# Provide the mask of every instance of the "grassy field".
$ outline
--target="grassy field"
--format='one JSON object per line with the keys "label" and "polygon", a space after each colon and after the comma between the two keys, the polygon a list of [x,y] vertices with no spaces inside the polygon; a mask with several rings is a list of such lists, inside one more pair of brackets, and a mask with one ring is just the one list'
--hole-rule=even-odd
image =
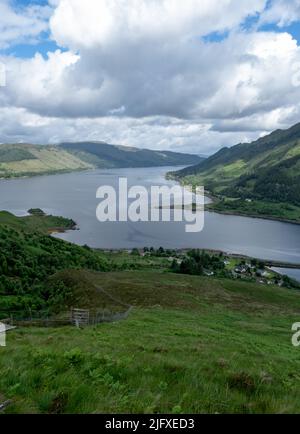
{"label": "grassy field", "polygon": [[78,270],[75,278],[77,282],[90,280],[124,302],[135,306],[128,320],[81,329],[68,327],[55,329],[20,328],[8,334],[7,347],[0,348],[0,395],[2,399],[12,399],[14,403],[6,409],[6,413],[79,413],[102,412],[240,413],[285,413],[300,412],[300,362],[298,350],[291,345],[291,326],[300,316],[300,293],[291,290],[236,281],[177,275],[155,271],[133,271],[106,273],[85,273],[84,280]]}

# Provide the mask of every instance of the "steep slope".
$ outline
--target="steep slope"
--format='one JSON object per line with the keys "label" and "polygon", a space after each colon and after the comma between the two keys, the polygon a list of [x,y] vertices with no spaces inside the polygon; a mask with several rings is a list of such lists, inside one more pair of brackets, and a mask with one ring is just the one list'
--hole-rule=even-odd
{"label": "steep slope", "polygon": [[120,167],[118,168],[133,167],[147,167],[156,166],[179,165],[190,165],[201,162],[202,158],[195,155],[185,154],[166,151],[156,151],[145,149],[141,149],[130,147],[112,145],[102,142],[79,142],[77,143],[62,143],[60,147],[89,164],[92,164],[97,167],[109,168]]}
{"label": "steep slope", "polygon": [[89,279],[114,297],[135,306],[127,321],[78,329],[74,327],[46,328],[19,328],[7,334],[7,348],[1,349],[0,366],[0,387],[3,402],[10,398],[12,402],[5,412],[18,413],[114,413],[148,413],[165,414],[210,413],[214,414],[233,413],[300,413],[299,351],[291,344],[292,324],[299,321],[300,292],[271,286],[252,284],[240,281],[218,280],[193,276],[181,276],[155,272],[122,272],[91,274],[75,271],[74,276],[84,283]]}
{"label": "steep slope", "polygon": [[[209,191],[224,198],[234,198],[232,205],[226,204],[228,210],[236,208],[239,204],[237,200],[244,202],[255,201],[266,201],[275,204],[273,208],[276,209],[276,203],[287,204],[292,207],[291,211],[300,206],[300,123],[287,130],[278,130],[265,137],[251,143],[237,145],[231,148],[224,148],[211,157],[197,165],[175,173],[175,177],[181,179],[183,183],[202,184]],[[267,214],[272,216],[272,207],[269,206]]]}
{"label": "steep slope", "polygon": [[107,262],[102,255],[87,248],[64,242],[48,235],[50,231],[69,229],[74,226],[73,220],[52,216],[40,216],[34,215],[23,217],[17,217],[7,212],[0,212],[0,315],[6,318],[8,312],[24,317],[29,314],[31,310],[41,312],[47,312],[56,308],[60,309],[68,294],[66,288],[61,285],[52,285],[47,288],[47,279],[56,272],[67,268],[76,269],[86,268],[92,270],[102,271],[107,269]]}
{"label": "steep slope", "polygon": [[26,144],[9,144],[7,145],[0,145],[0,177],[6,178],[20,176],[31,176],[41,174],[66,172],[70,171],[83,170],[93,168],[93,166],[81,160],[75,156],[55,146],[41,146]]}

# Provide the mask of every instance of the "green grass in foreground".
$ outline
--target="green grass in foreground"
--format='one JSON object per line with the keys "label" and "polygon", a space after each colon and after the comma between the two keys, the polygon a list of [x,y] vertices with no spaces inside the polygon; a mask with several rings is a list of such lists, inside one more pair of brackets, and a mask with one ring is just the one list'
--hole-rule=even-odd
{"label": "green grass in foreground", "polygon": [[[56,329],[23,328],[9,333],[7,347],[0,349],[0,394],[2,399],[12,399],[13,403],[5,412],[49,413],[130,412],[261,413],[300,413],[300,364],[299,351],[291,345],[291,324],[299,319],[300,292],[280,288],[228,280],[221,280],[148,271],[129,271],[109,273],[91,273],[89,279],[123,301],[135,305],[134,309],[128,320],[112,324],[105,324],[81,330],[71,327]],[[80,273],[76,277],[80,283]]]}

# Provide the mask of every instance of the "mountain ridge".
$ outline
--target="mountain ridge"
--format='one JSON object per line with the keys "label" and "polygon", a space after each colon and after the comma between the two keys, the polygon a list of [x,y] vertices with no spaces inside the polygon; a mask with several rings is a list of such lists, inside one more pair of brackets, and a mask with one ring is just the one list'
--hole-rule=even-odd
{"label": "mountain ridge", "polygon": [[[223,148],[212,156],[198,164],[174,173],[171,175],[185,184],[202,185],[214,196],[218,199],[210,208],[217,210],[250,215],[261,215],[291,220],[288,215],[292,213],[292,220],[300,221],[300,123],[297,124],[286,130],[277,130],[250,143],[241,143],[229,148]],[[280,214],[279,205],[287,209]]]}
{"label": "mountain ridge", "polygon": [[101,142],[80,141],[82,142],[70,142],[60,143],[59,146],[65,150],[86,161],[86,154],[88,154],[87,161],[92,162],[99,166],[103,163],[108,166],[123,168],[128,167],[146,167],[172,165],[189,165],[194,164],[197,159],[199,163],[203,158],[190,154],[159,150],[155,151],[148,149],[142,149],[133,147],[129,147],[121,145],[113,145]]}
{"label": "mountain ridge", "polygon": [[26,143],[18,144],[0,144],[0,178],[10,178],[24,176],[29,176],[60,173],[101,168],[121,168],[163,166],[190,165],[201,161],[201,158],[195,155],[180,153],[174,153],[170,151],[156,151],[108,144],[104,142],[68,142],[55,145],[38,145]]}

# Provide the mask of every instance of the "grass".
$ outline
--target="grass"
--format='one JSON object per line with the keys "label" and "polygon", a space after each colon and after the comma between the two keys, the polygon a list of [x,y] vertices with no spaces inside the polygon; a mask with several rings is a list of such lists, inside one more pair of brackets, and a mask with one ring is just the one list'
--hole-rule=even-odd
{"label": "grass", "polygon": [[65,173],[75,171],[99,168],[130,167],[141,167],[164,166],[191,164],[201,161],[199,156],[186,154],[181,154],[170,152],[161,152],[109,145],[104,143],[84,142],[86,143],[66,143],[61,146],[21,144],[0,145],[0,178],[11,178],[16,177]]}
{"label": "grass", "polygon": [[272,219],[300,223],[300,207],[298,206],[285,203],[280,203],[258,200],[253,200],[250,202],[245,200],[241,200],[230,198],[224,198],[221,200],[217,200],[206,207],[210,210],[224,213],[241,215],[262,218]]}
{"label": "grass", "polygon": [[[135,255],[129,253],[125,251],[109,251],[104,253],[105,256],[109,262],[111,264],[117,269],[146,269],[168,269],[170,266],[170,259],[163,257]],[[102,255],[103,251],[100,251]]]}
{"label": "grass", "polygon": [[[228,148],[223,148],[203,162],[195,166],[186,168],[178,172],[171,173],[169,177],[179,180],[182,184],[195,186],[204,185],[206,190],[211,194],[221,199],[220,203],[212,205],[211,208],[221,212],[269,218],[279,220],[300,222],[300,206],[299,183],[300,158],[299,123],[287,131],[276,131],[269,135],[261,138],[254,142],[241,144]],[[250,206],[247,199],[253,199]],[[229,200],[234,197],[236,201]]]}
{"label": "grass", "polygon": [[49,146],[44,146],[24,145],[0,145],[0,177],[6,178],[24,176],[30,176],[57,173],[62,173],[93,168],[93,166],[60,148]]}
{"label": "grass", "polygon": [[74,228],[75,222],[71,219],[62,217],[52,216],[44,215],[46,216],[41,216],[36,214],[30,215],[23,217],[19,217],[15,216],[9,212],[4,211],[0,211],[0,226],[7,226],[14,229],[19,231],[38,232],[47,233],[55,231],[61,231]]}
{"label": "grass", "polygon": [[6,163],[10,162],[28,160],[32,160],[36,157],[32,154],[27,150],[20,147],[14,148],[15,147],[3,146],[3,144],[0,148],[0,159],[1,163]]}
{"label": "grass", "polygon": [[86,413],[97,412],[120,413],[289,413],[300,412],[300,362],[298,350],[291,345],[291,325],[299,320],[300,292],[285,289],[236,281],[177,275],[155,271],[133,271],[106,273],[85,273],[84,277],[77,271],[76,280],[79,284],[99,284],[112,295],[135,306],[128,320],[112,324],[105,324],[80,330],[70,327],[54,329],[22,328],[9,333],[7,347],[0,349],[0,394],[6,399],[13,399],[13,404],[5,411],[11,413]]}
{"label": "grass", "polygon": [[[35,288],[30,279],[18,288],[15,283],[0,295],[0,301],[13,305],[23,297],[26,302],[40,294],[56,298],[61,312],[72,307],[124,311],[124,304],[134,306],[127,320],[79,329],[72,327],[48,328],[20,327],[7,334],[7,347],[0,347],[0,402],[12,399],[12,404],[5,409],[6,413],[257,413],[300,413],[300,361],[297,349],[292,346],[291,324],[299,321],[300,307],[300,292],[271,285],[261,285],[245,281],[169,273],[170,263],[169,257],[141,256],[136,252],[101,252],[59,241],[45,235],[55,227],[67,227],[73,223],[67,219],[41,215],[40,210],[33,210],[33,215],[21,219],[6,212],[0,212],[3,269],[1,278],[22,277],[30,271],[45,282],[45,286]],[[230,258],[229,268],[234,266],[240,258]]]}
{"label": "grass", "polygon": [[[268,200],[254,199],[250,200],[232,197],[228,196],[224,196],[224,190],[227,186],[226,182],[219,182],[220,178],[214,178],[214,173],[212,176],[215,180],[215,184],[209,186],[209,191],[213,191],[212,196],[215,196],[213,203],[206,205],[206,209],[224,214],[240,215],[245,216],[263,218],[291,222],[300,223],[300,206],[285,202],[279,202]],[[209,178],[199,175],[190,175],[180,180],[183,185],[192,185],[197,186],[202,185],[206,186]]]}

